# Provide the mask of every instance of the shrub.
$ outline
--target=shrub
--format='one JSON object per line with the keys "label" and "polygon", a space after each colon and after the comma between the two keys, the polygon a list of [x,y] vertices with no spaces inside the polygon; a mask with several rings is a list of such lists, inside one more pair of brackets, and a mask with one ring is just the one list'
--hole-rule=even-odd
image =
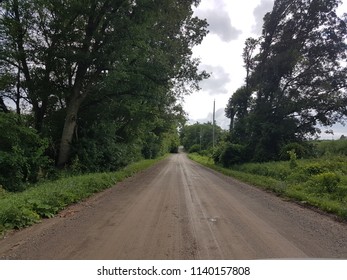
{"label": "shrub", "polygon": [[286,179],[286,181],[292,184],[299,184],[307,181],[308,179],[309,181],[310,176],[305,173],[304,170],[300,168],[296,168]]}
{"label": "shrub", "polygon": [[293,152],[296,154],[297,158],[302,158],[304,157],[306,153],[305,148],[302,144],[296,143],[290,143],[284,146],[283,146],[280,152],[280,159],[283,160],[290,160],[291,158],[291,154],[289,153]]}
{"label": "shrub", "polygon": [[332,172],[327,172],[316,175],[312,176],[312,177],[308,182],[309,185],[314,188],[316,192],[323,193],[332,193],[336,191],[338,187],[338,185],[341,180],[341,178],[336,173]]}
{"label": "shrub", "polygon": [[222,143],[218,143],[220,144],[216,146],[212,152],[212,158],[214,162],[214,163],[218,164],[220,163],[220,159],[221,155],[224,150],[226,146],[226,142],[220,142]]}
{"label": "shrub", "polygon": [[189,153],[196,153],[200,152],[201,148],[199,144],[195,144],[191,146],[189,150]]}
{"label": "shrub", "polygon": [[229,167],[235,164],[243,163],[245,160],[245,148],[243,145],[228,143],[227,143],[222,146],[221,146],[217,149],[216,150],[213,156],[214,161],[221,164],[225,167]]}
{"label": "shrub", "polygon": [[23,190],[25,181],[32,183],[37,181],[40,169],[46,169],[50,164],[50,162],[44,154],[48,144],[47,140],[41,138],[34,129],[26,126],[20,116],[10,113],[0,113],[0,131],[3,131],[0,135],[0,184],[5,189],[9,191],[18,191]]}
{"label": "shrub", "polygon": [[297,155],[294,149],[293,150],[286,152],[289,154],[290,160],[289,159],[290,163],[290,167],[291,169],[295,169],[298,166],[297,161]]}
{"label": "shrub", "polygon": [[25,206],[21,200],[9,199],[7,200],[0,201],[0,225],[5,229],[13,228],[18,229],[33,224],[39,220],[39,215],[33,211],[25,207]]}
{"label": "shrub", "polygon": [[211,148],[206,150],[202,150],[198,153],[203,156],[211,157],[211,156],[213,153],[213,149]]}
{"label": "shrub", "polygon": [[313,175],[317,175],[324,172],[325,170],[323,166],[321,164],[317,163],[312,163],[308,165],[307,165],[303,168],[305,173],[308,175],[312,176]]}

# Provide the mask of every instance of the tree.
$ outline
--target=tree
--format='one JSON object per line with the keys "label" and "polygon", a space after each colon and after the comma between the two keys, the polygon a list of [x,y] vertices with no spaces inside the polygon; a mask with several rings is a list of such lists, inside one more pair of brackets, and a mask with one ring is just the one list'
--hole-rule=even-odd
{"label": "tree", "polygon": [[[198,122],[192,125],[186,125],[182,127],[180,138],[181,136],[181,142],[185,149],[185,150],[189,151],[194,145],[199,151],[212,149],[213,145],[213,126],[211,122],[201,124]],[[221,140],[223,132],[221,127],[215,124],[215,142],[217,143]]]}
{"label": "tree", "polygon": [[[31,105],[35,121],[35,128],[41,133],[50,129],[45,127],[45,122],[58,112],[64,112],[64,123],[61,130],[57,160],[57,165],[62,166],[69,161],[81,108],[89,99],[98,102],[103,98],[115,99],[122,95],[148,95],[151,99],[158,92],[157,88],[170,99],[172,95],[178,96],[198,87],[198,81],[208,76],[204,72],[199,73],[197,68],[200,61],[191,58],[193,46],[200,43],[206,34],[206,21],[193,17],[192,4],[198,5],[199,1],[168,0],[160,1],[104,0],[73,1],[19,0],[6,0],[1,3],[2,20],[0,26],[5,36],[1,43],[1,60],[5,62],[7,69],[20,69],[21,86],[27,94],[26,98]],[[112,86],[112,90],[104,89]]]}
{"label": "tree", "polygon": [[347,48],[346,42],[347,36],[347,19],[346,15],[339,19],[336,13],[336,9],[340,1],[334,0],[295,1],[283,0],[277,0],[274,4],[273,11],[264,17],[263,34],[260,41],[260,51],[255,57],[255,68],[249,79],[253,97],[248,106],[248,115],[243,120],[248,128],[245,139],[250,149],[254,151],[253,160],[265,160],[276,159],[282,146],[291,142],[302,141],[308,137],[316,135],[319,131],[315,126],[319,124],[327,126],[343,120],[347,113],[346,108],[347,101],[346,80],[347,69],[345,64]]}
{"label": "tree", "polygon": [[249,132],[248,117],[252,100],[251,97],[251,91],[244,86],[236,90],[230,99],[225,110],[226,116],[231,119],[230,126],[230,134],[231,140],[235,143],[242,143],[247,136]]}
{"label": "tree", "polygon": [[255,64],[254,53],[259,43],[257,39],[251,38],[247,38],[245,42],[245,48],[244,46],[242,57],[243,55],[244,66],[246,70],[246,80],[245,78],[246,86],[246,91],[249,92],[250,90],[250,77],[252,73],[255,68]]}
{"label": "tree", "polygon": [[234,135],[232,137],[234,140],[239,139],[241,142],[245,135],[246,124],[245,120],[248,114],[249,109],[250,105],[252,92],[252,88],[250,82],[251,75],[255,69],[256,63],[255,59],[254,54],[258,45],[259,45],[259,41],[253,38],[248,38],[245,42],[245,48],[244,46],[242,57],[243,57],[244,65],[246,71],[245,86],[239,88],[232,96],[229,100],[225,112],[227,117],[230,118],[230,133]]}
{"label": "tree", "polygon": [[[78,125],[76,129],[76,136],[72,146],[72,159],[80,162],[79,168],[83,171],[105,171],[114,170],[138,159],[143,157],[148,158],[152,158],[163,154],[178,147],[177,138],[177,128],[183,121],[183,111],[180,105],[174,105],[173,100],[169,100],[166,91],[152,91],[148,93],[140,91],[136,94],[122,94],[112,99],[106,98],[113,87],[102,90],[98,89],[98,95],[92,94],[87,98],[80,110]],[[106,97],[99,100],[100,95]]]}

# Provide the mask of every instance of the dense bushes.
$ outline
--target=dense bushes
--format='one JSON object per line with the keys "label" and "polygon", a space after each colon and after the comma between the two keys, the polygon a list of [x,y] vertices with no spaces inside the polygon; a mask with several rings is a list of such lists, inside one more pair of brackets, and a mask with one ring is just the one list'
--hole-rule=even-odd
{"label": "dense bushes", "polygon": [[[179,144],[179,136],[175,126],[161,128],[157,133],[155,124],[152,128],[154,132],[126,127],[130,131],[122,132],[125,126],[112,121],[102,120],[95,120],[91,117],[90,122],[82,122],[76,133],[75,139],[72,144],[71,159],[64,168],[63,173],[78,174],[93,172],[105,172],[117,170],[131,163],[144,158],[151,159],[164,155],[170,151],[177,152]],[[4,132],[0,134],[0,187],[8,191],[23,191],[27,184],[37,182],[40,178],[50,179],[61,173],[55,168],[54,163],[56,152],[53,144],[48,147],[49,141],[30,126],[30,115],[25,116],[12,113],[0,113],[0,130]],[[51,131],[50,127],[46,126],[45,130]]]}
{"label": "dense bushes", "polygon": [[94,124],[80,131],[81,137],[78,141],[74,142],[73,147],[74,148],[73,157],[71,168],[78,173],[89,172],[96,172],[113,171],[125,166],[130,163],[140,159],[141,157],[141,148],[133,143],[124,143],[117,135],[117,131],[118,127],[112,123],[102,122],[103,123]]}
{"label": "dense bushes", "polygon": [[215,163],[221,164],[225,167],[229,167],[235,164],[238,164],[246,161],[246,148],[243,146],[238,144],[226,143],[221,143],[215,150],[213,154],[213,158]]}
{"label": "dense bushes", "polygon": [[201,146],[198,144],[193,144],[189,149],[189,153],[199,153],[201,150]]}
{"label": "dense bushes", "polygon": [[23,120],[20,116],[10,113],[0,113],[0,131],[7,133],[0,133],[0,185],[5,189],[11,191],[18,191],[22,190],[27,182],[31,183],[36,182],[39,176],[39,173],[49,165],[49,161],[45,154],[45,149],[47,148],[48,144],[47,140],[40,138],[34,129],[26,126]]}
{"label": "dense bushes", "polygon": [[[296,159],[318,158],[324,156],[347,156],[347,140],[336,140],[334,141],[314,141],[300,142],[302,143],[295,142],[284,145],[281,149],[275,160],[276,161],[284,161],[289,160],[294,168]],[[214,150],[212,157],[217,164],[220,164],[225,167],[229,167],[233,165],[248,162],[265,162],[265,160],[254,160],[254,151],[249,149],[249,147],[243,145],[222,141],[217,146]],[[197,152],[202,153],[198,150],[194,148],[198,146],[193,146],[192,152]]]}
{"label": "dense bushes", "polygon": [[339,175],[333,172],[326,172],[312,176],[308,182],[308,185],[312,187],[315,192],[323,194],[324,193],[328,193],[330,194],[335,192],[338,188],[338,184],[340,183],[341,179]]}
{"label": "dense bushes", "polygon": [[290,160],[290,152],[294,152],[297,157],[299,158],[303,158],[305,154],[305,148],[302,144],[296,143],[290,143],[282,147],[280,154],[280,159],[285,160]]}

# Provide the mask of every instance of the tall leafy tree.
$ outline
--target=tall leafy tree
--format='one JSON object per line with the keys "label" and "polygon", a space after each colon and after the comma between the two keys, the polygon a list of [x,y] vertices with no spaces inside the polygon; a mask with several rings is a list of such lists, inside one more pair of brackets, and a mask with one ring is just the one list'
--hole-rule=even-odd
{"label": "tall leafy tree", "polygon": [[260,42],[260,50],[256,57],[254,70],[249,80],[253,95],[253,100],[248,108],[249,112],[247,119],[248,132],[247,137],[249,146],[254,152],[253,159],[258,160],[275,159],[282,145],[289,142],[300,141],[319,132],[317,125],[331,125],[346,118],[347,108],[346,60],[347,52],[347,19],[346,15],[340,18],[336,13],[336,9],[341,2],[337,0],[298,0],[294,1],[284,0],[277,0],[274,4],[273,12],[267,14],[264,19],[263,32]]}
{"label": "tall leafy tree", "polygon": [[244,65],[246,72],[246,76],[245,80],[246,84],[246,89],[249,93],[250,89],[250,78],[253,71],[255,67],[255,62],[254,55],[259,42],[255,39],[250,37],[246,39],[245,44],[245,48],[244,46],[242,57],[243,57]]}
{"label": "tall leafy tree", "polygon": [[245,42],[245,47],[244,47],[242,55],[246,72],[245,85],[236,90],[232,96],[229,100],[225,112],[227,117],[230,118],[230,132],[232,135],[232,141],[242,143],[247,135],[247,121],[252,101],[251,94],[252,96],[253,89],[251,85],[251,77],[254,70],[256,66],[256,59],[255,55],[256,49],[259,45],[259,41],[253,38],[248,38]]}

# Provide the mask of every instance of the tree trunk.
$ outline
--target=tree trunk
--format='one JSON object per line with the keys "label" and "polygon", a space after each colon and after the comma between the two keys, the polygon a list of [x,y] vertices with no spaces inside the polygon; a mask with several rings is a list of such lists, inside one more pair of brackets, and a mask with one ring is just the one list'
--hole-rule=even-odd
{"label": "tree trunk", "polygon": [[16,100],[16,111],[19,116],[21,114],[20,103],[21,96],[20,91],[20,68],[18,65],[17,74],[17,83]]}
{"label": "tree trunk", "polygon": [[57,166],[61,168],[69,161],[70,157],[71,149],[71,145],[73,137],[77,122],[77,117],[80,106],[85,96],[78,93],[75,93],[68,105],[67,108],[66,116],[60,144],[59,154],[58,155]]}

